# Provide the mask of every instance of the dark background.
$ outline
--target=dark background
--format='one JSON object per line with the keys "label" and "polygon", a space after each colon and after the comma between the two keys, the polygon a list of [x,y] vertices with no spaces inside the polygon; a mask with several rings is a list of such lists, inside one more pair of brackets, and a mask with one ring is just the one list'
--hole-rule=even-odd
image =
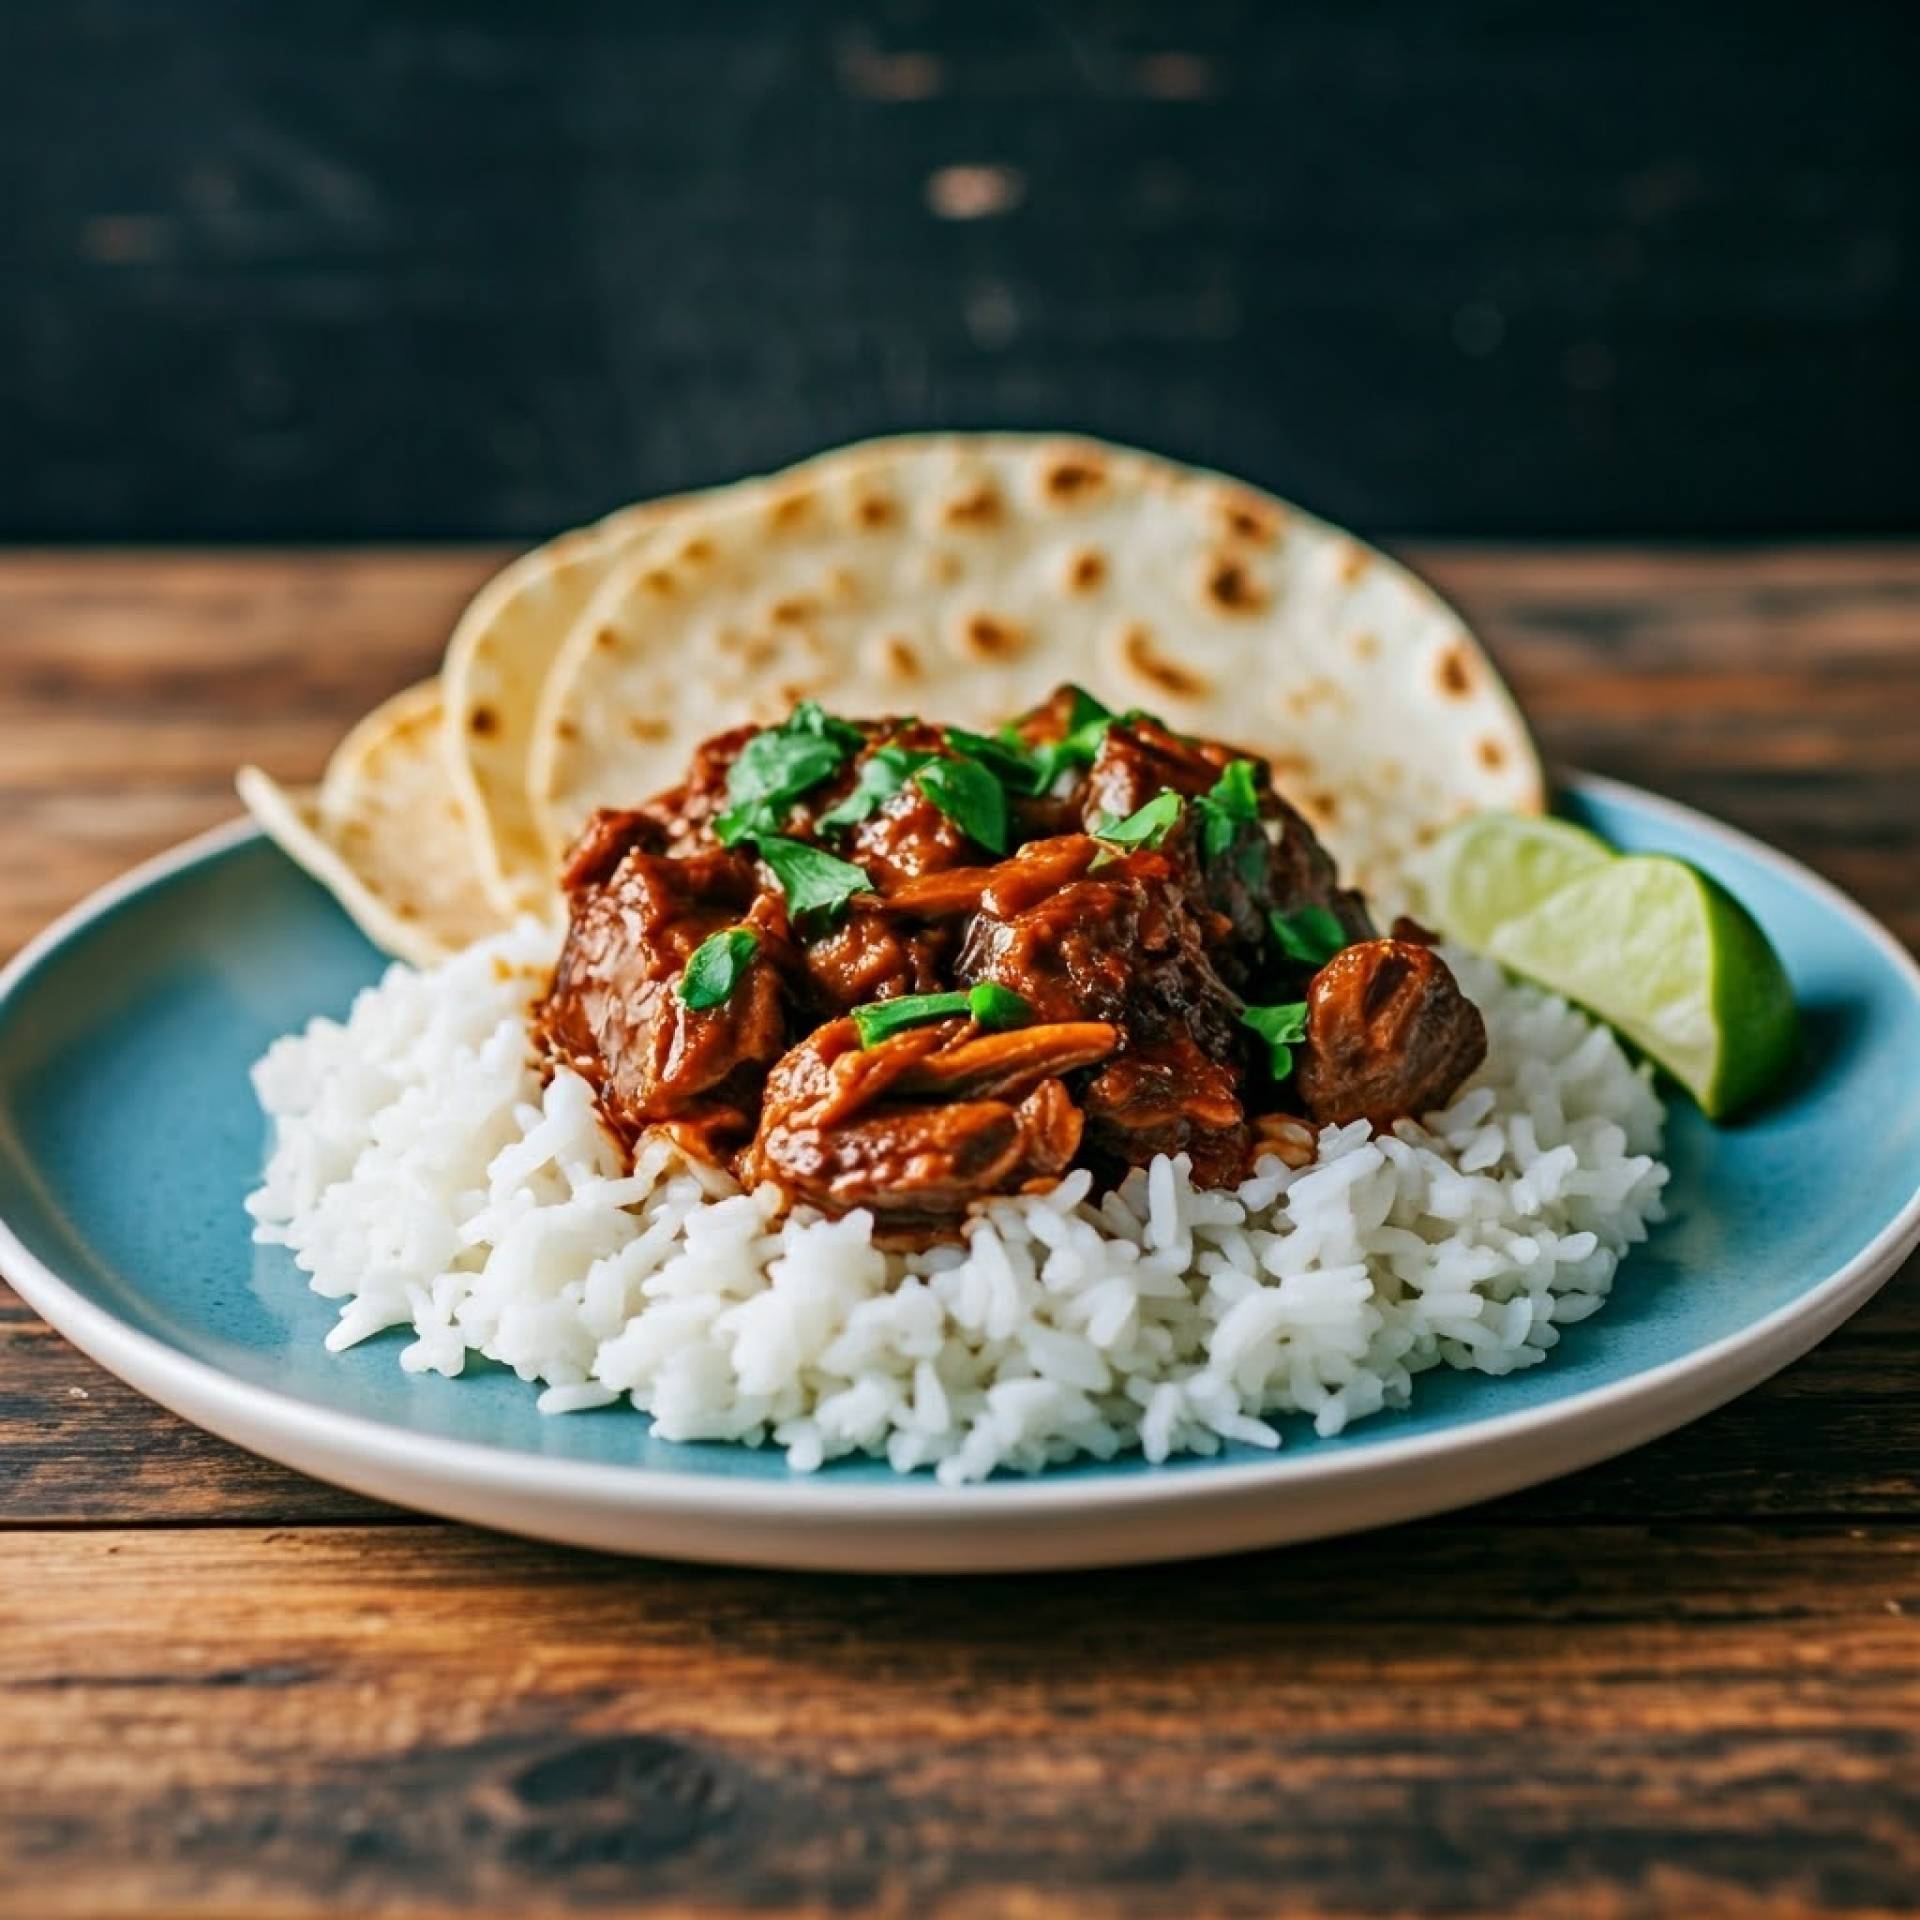
{"label": "dark background", "polygon": [[1920,529],[1920,7],[1900,0],[1567,8],[1541,4],[1006,4],[352,5],[339,0],[0,0],[0,540],[276,539],[534,535],[643,494],[729,477],[876,431],[946,424],[1076,426],[1243,472],[1375,533],[1706,536]]}

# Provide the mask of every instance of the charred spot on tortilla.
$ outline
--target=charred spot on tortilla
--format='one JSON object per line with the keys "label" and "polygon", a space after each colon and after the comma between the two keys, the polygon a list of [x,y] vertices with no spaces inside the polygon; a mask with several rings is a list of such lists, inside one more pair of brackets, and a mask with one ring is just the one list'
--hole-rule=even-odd
{"label": "charred spot on tortilla", "polygon": [[864,529],[875,531],[890,527],[899,516],[895,502],[884,496],[876,494],[863,494],[855,501],[854,516],[857,524]]}
{"label": "charred spot on tortilla", "polygon": [[1490,736],[1483,736],[1477,741],[1476,754],[1481,764],[1491,772],[1500,771],[1506,764],[1506,750],[1500,741]]}
{"label": "charred spot on tortilla", "polygon": [[1218,515],[1224,531],[1230,537],[1269,547],[1279,542],[1281,528],[1281,518],[1278,510],[1248,496],[1227,494],[1217,502]]}
{"label": "charred spot on tortilla", "polygon": [[768,620],[778,624],[799,624],[813,618],[818,611],[817,603],[805,595],[793,595],[777,601],[768,609]]}
{"label": "charred spot on tortilla", "polygon": [[1349,541],[1344,544],[1339,563],[1339,576],[1343,584],[1351,586],[1357,584],[1367,570],[1369,558],[1367,551],[1354,542]]}
{"label": "charred spot on tortilla", "polygon": [[960,629],[963,649],[982,659],[1000,659],[1018,653],[1024,645],[1024,637],[1018,625],[986,612],[977,612],[964,617]]}
{"label": "charred spot on tortilla", "polygon": [[942,518],[945,524],[952,527],[986,527],[999,522],[1003,510],[1000,496],[991,484],[983,481],[948,500],[943,509]]}
{"label": "charred spot on tortilla", "polygon": [[482,704],[473,707],[468,716],[469,731],[480,737],[490,737],[498,732],[500,725],[500,715],[490,706]]}
{"label": "charred spot on tortilla", "polygon": [[617,649],[620,645],[620,637],[615,628],[604,626],[597,630],[594,636],[593,645],[600,650],[609,651]]}
{"label": "charred spot on tortilla", "polygon": [[671,597],[677,589],[676,577],[670,568],[659,566],[646,569],[641,574],[639,584],[644,591],[660,597]]}
{"label": "charred spot on tortilla", "polygon": [[1063,455],[1050,462],[1042,472],[1042,491],[1053,504],[1075,503],[1086,499],[1101,487],[1106,477],[1102,465],[1090,457],[1081,455]]}
{"label": "charred spot on tortilla", "polygon": [[1068,557],[1065,585],[1070,593],[1086,593],[1094,591],[1104,582],[1107,572],[1107,562],[1102,552],[1095,548],[1082,548]]}
{"label": "charred spot on tortilla", "polygon": [[1439,657],[1436,670],[1437,682],[1442,693],[1450,699],[1464,699],[1473,692],[1473,672],[1472,665],[1463,647],[1456,641],[1449,644]]}
{"label": "charred spot on tortilla", "polygon": [[923,670],[919,654],[908,637],[902,634],[894,633],[883,637],[880,650],[885,669],[893,678],[909,683],[921,677]]}
{"label": "charred spot on tortilla", "polygon": [[805,526],[814,516],[817,503],[813,490],[796,488],[781,493],[771,502],[766,521],[774,533],[793,533]]}
{"label": "charred spot on tortilla", "polygon": [[1247,564],[1236,554],[1218,554],[1208,562],[1203,589],[1207,600],[1216,611],[1234,615],[1249,615],[1261,611],[1268,603],[1269,595]]}
{"label": "charred spot on tortilla", "polygon": [[1127,668],[1159,693],[1189,700],[1203,699],[1210,692],[1209,682],[1155,649],[1150,631],[1141,623],[1133,622],[1122,628],[1119,644],[1121,656]]}

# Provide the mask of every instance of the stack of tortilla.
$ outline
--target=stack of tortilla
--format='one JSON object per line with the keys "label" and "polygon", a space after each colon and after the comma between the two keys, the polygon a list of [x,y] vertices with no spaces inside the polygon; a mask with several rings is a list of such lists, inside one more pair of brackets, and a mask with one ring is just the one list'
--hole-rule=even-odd
{"label": "stack of tortilla", "polygon": [[1175,729],[1229,740],[1269,759],[1281,790],[1306,813],[1353,883],[1390,914],[1420,851],[1458,818],[1487,809],[1537,811],[1545,800],[1538,756],[1512,698],[1459,616],[1407,570],[1340,530],[1246,485],[1137,452],[1060,436],[954,434],[867,443],[712,492],[636,505],[525,554],[482,589],[456,627],[439,677],[392,696],[346,735],[314,790],[290,791],[253,766],[239,773],[240,793],[262,827],[336,895],[376,944],[424,966],[525,915],[563,918],[555,877],[562,850],[597,806],[634,804],[678,780],[696,742],[742,720],[776,721],[801,697],[853,717],[916,713],[946,724],[993,725],[1071,679],[1116,709],[1147,708]]}

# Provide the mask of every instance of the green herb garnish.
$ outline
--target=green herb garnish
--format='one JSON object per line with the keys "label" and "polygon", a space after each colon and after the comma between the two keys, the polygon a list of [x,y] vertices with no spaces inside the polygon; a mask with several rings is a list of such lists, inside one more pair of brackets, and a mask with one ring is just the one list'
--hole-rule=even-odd
{"label": "green herb garnish", "polygon": [[1024,754],[1030,767],[1030,791],[1041,795],[1050,792],[1062,772],[1090,767],[1115,716],[1099,700],[1077,685],[1069,685],[1071,699],[1066,730],[1058,740],[1028,747],[1021,739],[1017,724],[1001,730],[1001,739]]}
{"label": "green herb garnish", "polygon": [[982,982],[967,990],[947,993],[903,996],[854,1008],[851,1014],[864,1049],[872,1048],[900,1031],[941,1019],[966,1015],[988,1029],[1002,1029],[1023,1024],[1032,1017],[1033,1009],[1024,997],[994,982]]}
{"label": "green herb garnish", "polygon": [[820,817],[820,826],[827,828],[850,827],[865,820],[904,786],[914,773],[937,756],[928,751],[889,744],[881,747],[861,763],[854,789],[832,809]]}
{"label": "green herb garnish", "polygon": [[1275,939],[1289,959],[1317,969],[1349,945],[1348,936],[1335,914],[1325,906],[1309,905],[1288,913],[1273,911],[1268,918]]}
{"label": "green herb garnish", "polygon": [[789,914],[797,920],[819,915],[830,918],[840,913],[855,894],[874,891],[869,877],[860,866],[841,860],[818,847],[763,833],[756,838],[759,857],[774,874],[786,899]]}
{"label": "green herb garnish", "polygon": [[726,1003],[759,948],[759,938],[753,930],[734,926],[711,935],[696,948],[686,965],[677,988],[678,997],[691,1010],[706,1010]]}
{"label": "green herb garnish", "polygon": [[1112,722],[1111,716],[1101,716],[1088,721],[1059,740],[1034,749],[1035,791],[1042,793],[1050,792],[1062,772],[1079,771],[1092,767]]}
{"label": "green herb garnish", "polygon": [[999,779],[979,760],[964,758],[932,759],[913,775],[918,786],[942,813],[952,820],[969,838],[999,854],[1007,849],[1008,813],[1005,793]]}
{"label": "green herb garnish", "polygon": [[969,988],[967,996],[969,1010],[976,1022],[989,1029],[998,1030],[1024,1025],[1033,1018],[1034,1010],[1030,1002],[1019,993],[996,982],[984,981]]}
{"label": "green herb garnish", "polygon": [[777,831],[794,800],[839,770],[850,753],[864,744],[864,737],[856,728],[827,714],[816,702],[802,701],[781,725],[763,730],[746,743],[727,772],[728,806],[714,821],[716,836],[726,845]]}
{"label": "green herb garnish", "polygon": [[1094,836],[1109,845],[1128,848],[1151,848],[1160,846],[1179,819],[1183,803],[1180,794],[1163,787],[1156,796],[1124,819],[1102,814],[1091,830]]}
{"label": "green herb garnish", "polygon": [[952,727],[944,730],[944,741],[952,752],[978,762],[1006,787],[1021,794],[1036,791],[1034,761],[1021,744],[972,732],[962,728]]}
{"label": "green herb garnish", "polygon": [[1235,759],[1227,765],[1208,794],[1198,797],[1195,803],[1202,820],[1202,851],[1210,862],[1223,856],[1232,846],[1243,827],[1259,825],[1259,797],[1255,781],[1255,765],[1250,759]]}
{"label": "green herb garnish", "polygon": [[1293,1070],[1293,1048],[1307,1037],[1307,1002],[1300,1001],[1270,1006],[1245,1006],[1240,1015],[1241,1023],[1257,1034],[1268,1046],[1270,1071],[1276,1080],[1284,1080]]}

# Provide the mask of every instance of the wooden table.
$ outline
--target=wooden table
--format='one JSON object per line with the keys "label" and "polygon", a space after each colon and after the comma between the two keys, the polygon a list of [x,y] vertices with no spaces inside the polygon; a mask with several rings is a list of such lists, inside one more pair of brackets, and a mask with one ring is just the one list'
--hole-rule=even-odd
{"label": "wooden table", "polygon": [[[1481,1913],[1536,1916],[1895,1914],[1920,1904],[1920,1292],[1913,1267],[1819,1352],[1735,1406],[1629,1458],[1490,1507],[1349,1542],[1166,1570],[985,1582],[790,1577],[594,1559],[391,1513],[240,1454],[156,1410],[91,1366],[0,1290],[0,1910],[8,1914],[827,1914],[934,1916]],[[1556,759],[1624,775],[1708,808],[1805,858],[1920,942],[1920,547],[1720,553],[1447,549],[1412,554],[1490,635]],[[137,858],[233,811],[227,773],[244,756],[299,777],[375,695],[429,669],[457,604],[497,556],[467,551],[0,558],[0,946]]]}

